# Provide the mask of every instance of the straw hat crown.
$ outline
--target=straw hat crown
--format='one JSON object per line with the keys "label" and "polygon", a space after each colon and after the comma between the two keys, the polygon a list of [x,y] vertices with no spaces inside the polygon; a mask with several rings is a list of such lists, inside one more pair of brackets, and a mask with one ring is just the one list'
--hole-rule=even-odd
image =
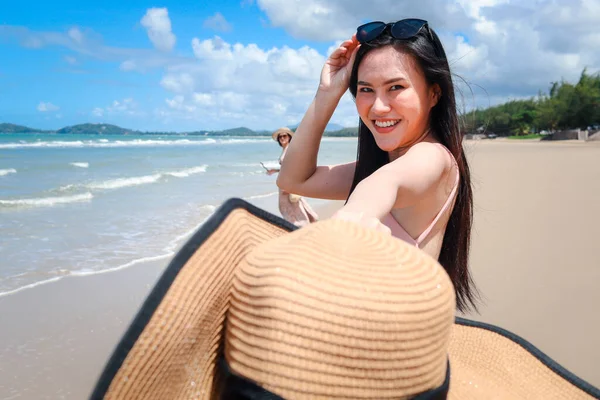
{"label": "straw hat crown", "polygon": [[225,335],[225,359],[234,373],[259,383],[263,388],[290,400],[309,392],[312,398],[401,398],[439,387],[445,380],[448,359],[447,349],[454,318],[455,294],[449,277],[436,261],[406,243],[344,221],[325,220],[258,246],[243,260],[234,279]]}

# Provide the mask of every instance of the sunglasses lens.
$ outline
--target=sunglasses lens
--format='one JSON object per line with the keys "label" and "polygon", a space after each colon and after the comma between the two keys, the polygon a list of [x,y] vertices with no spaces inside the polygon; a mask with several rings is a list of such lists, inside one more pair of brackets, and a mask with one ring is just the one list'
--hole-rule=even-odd
{"label": "sunglasses lens", "polygon": [[372,22],[360,26],[357,28],[357,32],[356,36],[359,43],[365,43],[372,40],[378,36],[384,30],[386,25],[381,22]]}
{"label": "sunglasses lens", "polygon": [[394,37],[398,39],[407,39],[412,37],[416,35],[426,23],[426,21],[418,19],[407,19],[396,22],[391,28],[391,32]]}

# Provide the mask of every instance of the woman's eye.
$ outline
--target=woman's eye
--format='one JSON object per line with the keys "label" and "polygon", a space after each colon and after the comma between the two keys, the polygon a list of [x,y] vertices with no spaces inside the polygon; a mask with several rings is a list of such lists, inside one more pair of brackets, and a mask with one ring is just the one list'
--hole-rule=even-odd
{"label": "woman's eye", "polygon": [[368,87],[362,87],[358,90],[361,92],[372,92],[372,89]]}
{"label": "woman's eye", "polygon": [[400,90],[404,88],[402,85],[394,85],[389,89],[392,90]]}

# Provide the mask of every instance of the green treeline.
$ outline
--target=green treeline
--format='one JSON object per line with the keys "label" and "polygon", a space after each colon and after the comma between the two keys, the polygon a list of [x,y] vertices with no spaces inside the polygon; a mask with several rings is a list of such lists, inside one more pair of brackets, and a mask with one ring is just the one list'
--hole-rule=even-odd
{"label": "green treeline", "polygon": [[479,109],[466,113],[462,117],[464,133],[487,132],[492,132],[500,136],[523,135],[540,132],[544,130],[551,132],[559,130],[574,129],[585,129],[590,126],[597,130],[600,123],[600,73],[591,75],[584,69],[581,74],[578,82],[574,84],[564,81],[552,83],[547,94],[539,93],[537,97],[526,100],[513,100],[500,105],[483,109]]}

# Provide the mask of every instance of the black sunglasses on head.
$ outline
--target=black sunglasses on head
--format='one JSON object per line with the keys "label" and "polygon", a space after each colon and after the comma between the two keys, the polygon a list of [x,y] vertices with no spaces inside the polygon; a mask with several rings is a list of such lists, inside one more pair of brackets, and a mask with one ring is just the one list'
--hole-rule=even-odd
{"label": "black sunglasses on head", "polygon": [[389,25],[391,34],[394,38],[402,40],[409,39],[417,35],[424,27],[428,27],[428,22],[420,19],[404,19],[393,23],[386,23],[379,21],[372,22],[359,26],[357,29],[356,37],[359,43],[363,44],[373,40],[383,33]]}

